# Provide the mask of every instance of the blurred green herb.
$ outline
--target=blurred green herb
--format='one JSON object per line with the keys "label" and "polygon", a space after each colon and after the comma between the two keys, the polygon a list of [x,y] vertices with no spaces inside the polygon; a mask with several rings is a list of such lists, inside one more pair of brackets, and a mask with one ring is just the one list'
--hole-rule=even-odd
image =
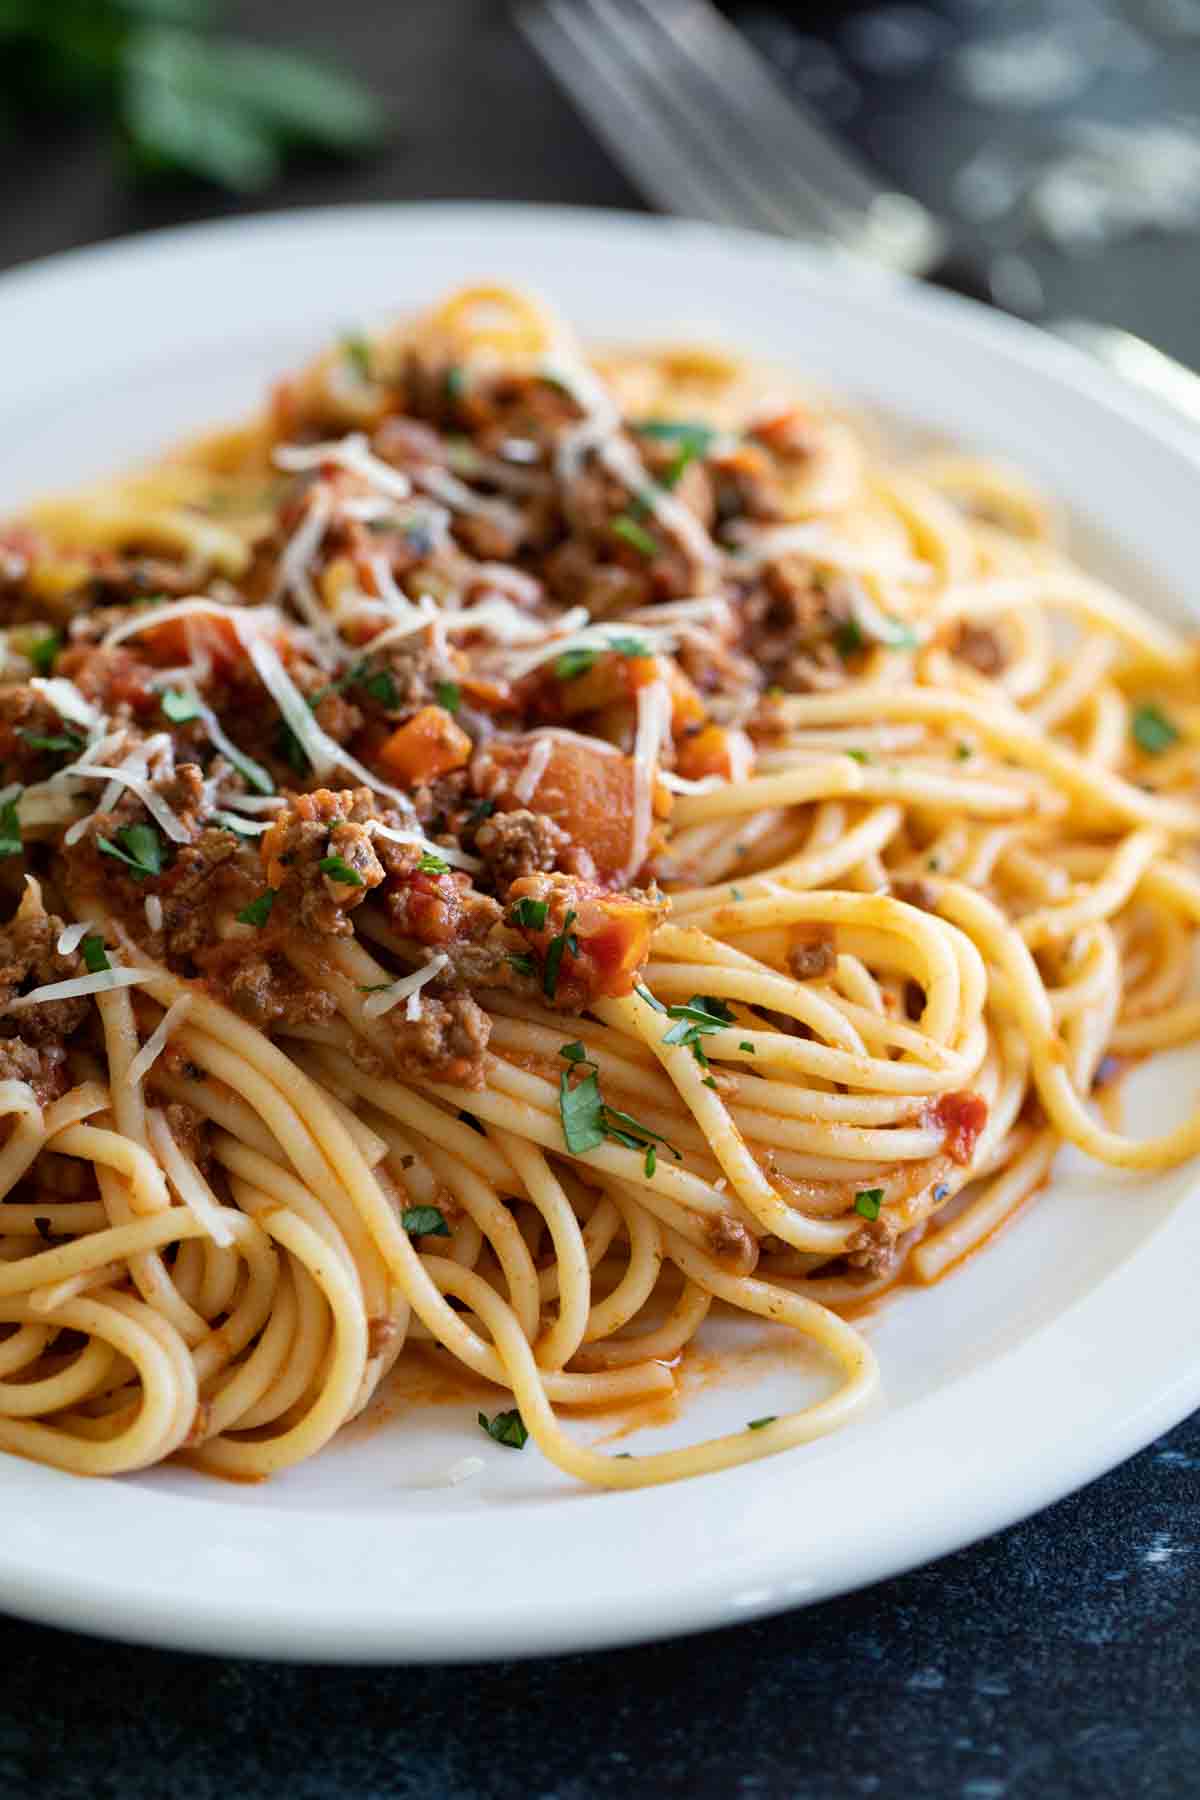
{"label": "blurred green herb", "polygon": [[0,112],[75,120],[82,110],[110,122],[127,163],[137,174],[186,174],[241,192],[260,192],[273,184],[292,150],[306,148],[347,155],[363,152],[381,140],[385,123],[382,104],[354,79],[330,67],[323,58],[238,41],[214,32],[218,4],[205,0],[0,0]]}

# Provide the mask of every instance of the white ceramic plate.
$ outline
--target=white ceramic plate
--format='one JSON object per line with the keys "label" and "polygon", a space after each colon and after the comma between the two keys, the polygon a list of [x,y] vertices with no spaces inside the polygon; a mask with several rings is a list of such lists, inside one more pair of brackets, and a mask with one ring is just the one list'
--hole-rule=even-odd
{"label": "white ceramic plate", "polygon": [[[1191,1173],[1131,1181],[1064,1156],[1050,1192],[984,1254],[937,1290],[901,1294],[868,1327],[884,1368],[885,1398],[865,1421],[824,1443],[703,1480],[626,1495],[587,1493],[543,1463],[532,1446],[520,1456],[481,1438],[470,1407],[420,1408],[335,1444],[315,1461],[263,1487],[235,1487],[172,1470],[92,1485],[15,1459],[0,1459],[0,1607],[64,1625],[161,1644],[304,1659],[456,1659],[596,1647],[719,1624],[819,1599],[907,1568],[1020,1518],[1115,1464],[1200,1402],[1195,1296],[1200,1268],[1200,1206],[1186,1201]],[[0,410],[0,508],[136,459],[190,430],[247,412],[271,379],[346,325],[418,306],[458,280],[492,275],[541,287],[590,335],[621,339],[705,331],[806,371],[828,384],[1024,467],[1106,535],[1089,553],[1111,571],[1136,571],[1136,592],[1168,594],[1200,558],[1196,443],[1153,408],[1045,337],[952,299],[865,276],[774,241],[650,219],[511,208],[454,206],[325,211],[173,232],[58,258],[0,281],[0,340],[7,346]],[[635,1451],[710,1435],[776,1409],[812,1386],[813,1372],[784,1354],[735,1358],[729,1375],[697,1387],[677,1420],[626,1440]],[[1192,1103],[1200,1062],[1184,1054],[1157,1060],[1131,1086],[1133,1129],[1163,1129]],[[484,1458],[484,1474],[456,1488],[434,1485],[440,1472],[469,1452]]]}

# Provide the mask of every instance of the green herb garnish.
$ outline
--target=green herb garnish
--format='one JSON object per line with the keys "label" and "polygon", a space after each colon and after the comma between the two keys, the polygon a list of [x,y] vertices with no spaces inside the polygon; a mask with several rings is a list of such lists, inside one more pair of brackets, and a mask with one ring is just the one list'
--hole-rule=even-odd
{"label": "green herb garnish", "polygon": [[267,887],[263,893],[236,914],[237,920],[257,928],[265,926],[270,916],[276,895],[276,890]]}
{"label": "green herb garnish", "polygon": [[859,1215],[872,1221],[878,1218],[884,1194],[882,1187],[859,1191],[856,1195],[854,1209]]}
{"label": "green herb garnish", "polygon": [[461,688],[458,683],[450,680],[439,680],[435,686],[435,695],[437,704],[450,714],[456,714],[461,704]]}
{"label": "green herb garnish", "polygon": [[495,801],[490,799],[482,799],[472,809],[468,817],[467,823],[472,825],[477,824],[492,816],[496,809]]}
{"label": "green herb garnish", "polygon": [[117,843],[103,836],[98,836],[97,845],[102,852],[126,864],[132,871],[135,879],[143,882],[148,876],[162,874],[166,858],[165,844],[160,832],[153,825],[138,823],[121,829],[116,833]]}
{"label": "green herb garnish", "polygon": [[365,884],[362,877],[341,855],[331,854],[320,860],[317,866],[320,871],[335,882],[344,885],[361,887]]}
{"label": "green herb garnish", "polygon": [[752,1430],[759,1430],[776,1421],[779,1415],[765,1415],[748,1422],[747,1429]]}
{"label": "green herb garnish", "polygon": [[508,962],[515,972],[524,976],[532,976],[536,973],[533,958],[527,953],[509,953],[507,957]]}
{"label": "green herb garnish", "polygon": [[0,859],[22,854],[23,846],[17,804],[20,797],[20,792],[0,806]]}
{"label": "green herb garnish", "polygon": [[837,624],[832,636],[833,645],[839,656],[845,660],[862,650],[865,646],[865,639],[861,627],[855,619],[849,619]]}
{"label": "green herb garnish", "polygon": [[636,637],[624,635],[608,639],[611,650],[626,658],[640,658],[650,655],[649,647],[644,641]]}
{"label": "green herb garnish", "polygon": [[611,529],[614,535],[648,558],[658,556],[660,547],[654,536],[643,527],[631,513],[627,511],[614,517],[611,522]]}
{"label": "green herb garnish", "polygon": [[637,982],[634,990],[643,1001],[655,1011],[663,1015],[667,1015],[667,1007],[653,995],[643,983]]}
{"label": "green herb garnish", "polygon": [[82,940],[81,949],[86,968],[91,973],[102,973],[111,969],[111,964],[107,954],[104,940],[96,936],[87,936]]}
{"label": "green herb garnish", "polygon": [[1177,728],[1155,703],[1143,703],[1134,712],[1131,724],[1132,735],[1139,748],[1147,754],[1156,756],[1162,754],[1178,741],[1180,734]]}
{"label": "green herb garnish", "polygon": [[507,1411],[498,1413],[490,1420],[481,1410],[477,1415],[478,1423],[487,1435],[499,1444],[517,1450],[523,1449],[529,1436],[518,1409],[514,1408]]}
{"label": "green herb garnish", "polygon": [[518,925],[539,931],[545,928],[548,914],[548,902],[521,896],[514,904],[512,910],[513,922]]}
{"label": "green herb garnish", "polygon": [[446,370],[444,380],[444,386],[447,396],[454,399],[459,399],[467,390],[467,379],[466,372],[461,366],[451,365]]}
{"label": "green herb garnish", "polygon": [[717,431],[709,425],[694,421],[648,420],[635,425],[634,429],[639,435],[666,442],[672,442],[687,447],[692,457],[705,456],[709,453],[718,435]]}
{"label": "green herb garnish", "polygon": [[447,1237],[451,1235],[446,1219],[439,1208],[432,1206],[420,1206],[403,1211],[401,1215],[401,1223],[404,1230],[412,1236],[434,1236]]}
{"label": "green herb garnish", "polygon": [[311,767],[309,759],[299,739],[287,723],[283,722],[276,737],[275,743],[276,751],[295,772],[303,776],[308,775]]}
{"label": "green herb garnish", "polygon": [[340,347],[343,358],[350,365],[358,379],[365,384],[372,380],[371,362],[371,347],[368,339],[363,333],[356,331],[348,331],[343,334],[340,341]]}
{"label": "green herb garnish", "polygon": [[570,681],[578,678],[590,670],[595,664],[598,653],[594,648],[587,646],[566,650],[559,656],[554,665],[554,673],[556,678],[563,681]]}
{"label": "green herb garnish", "polygon": [[653,1175],[657,1165],[656,1145],[663,1145],[677,1160],[681,1160],[681,1152],[664,1136],[654,1131],[623,1110],[609,1106],[600,1093],[598,1067],[587,1055],[583,1043],[577,1041],[562,1046],[559,1053],[580,1078],[571,1086],[571,1070],[564,1070],[560,1077],[560,1117],[567,1148],[576,1155],[597,1147],[607,1139],[632,1150],[645,1152],[644,1168],[647,1176]]}
{"label": "green herb garnish", "polygon": [[51,673],[56,659],[63,645],[62,633],[52,632],[30,645],[28,652],[28,657],[38,675],[47,678]]}
{"label": "green herb garnish", "polygon": [[850,748],[845,751],[846,755],[860,764],[868,764],[871,760],[870,754],[864,750],[856,748]]}
{"label": "green herb garnish", "polygon": [[41,735],[17,726],[17,733],[31,748],[51,753],[76,753],[83,749],[85,740],[80,734],[66,729],[60,734]]}
{"label": "green herb garnish", "polygon": [[428,874],[441,874],[448,873],[451,865],[442,858],[433,853],[426,851],[421,854],[417,864],[417,872]]}
{"label": "green herb garnish", "polygon": [[546,952],[543,970],[543,992],[552,1000],[556,994],[563,955],[569,949],[573,957],[578,955],[578,942],[569,929],[578,917],[574,909],[567,912],[562,931],[552,939]]}
{"label": "green herb garnish", "polygon": [[182,724],[198,718],[201,713],[200,704],[195,696],[182,690],[165,689],[160,696],[161,709],[168,719],[175,724]]}

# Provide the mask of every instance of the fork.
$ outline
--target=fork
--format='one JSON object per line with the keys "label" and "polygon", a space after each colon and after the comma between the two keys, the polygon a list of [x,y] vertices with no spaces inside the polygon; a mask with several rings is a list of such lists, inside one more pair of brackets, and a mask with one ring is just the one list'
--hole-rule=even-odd
{"label": "fork", "polygon": [[[521,0],[514,10],[518,25],[615,158],[648,197],[666,212],[833,245],[906,274],[927,277],[975,297],[993,298],[977,275],[948,259],[948,234],[931,213],[912,197],[886,188],[780,87],[768,66],[743,35],[706,0]],[[1131,334],[1088,319],[1044,320],[1046,327],[1119,375],[1200,421],[1200,376]]]}

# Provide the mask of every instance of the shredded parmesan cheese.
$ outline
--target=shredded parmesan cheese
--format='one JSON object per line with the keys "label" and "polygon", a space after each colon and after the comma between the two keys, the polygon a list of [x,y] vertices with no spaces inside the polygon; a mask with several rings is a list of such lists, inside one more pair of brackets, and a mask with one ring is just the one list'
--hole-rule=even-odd
{"label": "shredded parmesan cheese", "polygon": [[372,454],[362,433],[351,433],[341,439],[301,446],[295,445],[278,446],[272,455],[276,466],[287,472],[305,471],[332,464],[357,475],[375,489],[396,499],[407,499],[412,493],[411,483],[401,472]]}
{"label": "shredded parmesan cheese", "polygon": [[214,1242],[223,1247],[230,1247],[234,1242],[234,1235],[223,1214],[225,1210],[194,1163],[184,1155],[173,1135],[162,1112],[152,1108],[146,1113],[147,1133],[152,1147],[163,1170],[182,1203],[199,1219]]}
{"label": "shredded parmesan cheese", "polygon": [[387,989],[367,996],[363,1005],[364,1016],[371,1018],[382,1016],[402,1001],[407,1001],[406,1015],[410,1020],[420,1017],[420,989],[437,976],[450,960],[444,953],[437,953],[421,968],[396,980]]}
{"label": "shredded parmesan cheese", "polygon": [[671,699],[666,683],[659,680],[637,691],[637,720],[633,760],[633,789],[630,854],[623,877],[631,881],[646,858],[653,819],[653,794],[658,761],[665,738],[670,733]]}
{"label": "shredded parmesan cheese", "polygon": [[552,739],[546,735],[535,734],[534,741],[527,761],[512,789],[515,798],[524,806],[528,806],[532,799],[549,761],[552,749]]}
{"label": "shredded parmesan cheese", "polygon": [[105,718],[99,708],[85,698],[74,682],[62,677],[35,677],[31,678],[29,685],[51,704],[62,718],[90,729],[101,726]]}
{"label": "shredded parmesan cheese", "polygon": [[24,1010],[36,1005],[106,992],[117,988],[142,984],[154,978],[154,971],[120,967],[40,986],[8,1002],[9,1011]]}
{"label": "shredded parmesan cheese", "polygon": [[144,904],[144,911],[149,929],[154,933],[160,932],[163,927],[163,915],[162,900],[157,896],[151,895],[146,897]]}
{"label": "shredded parmesan cheese", "polygon": [[[82,778],[103,779],[128,787],[169,837],[176,843],[188,843],[191,835],[171,808],[144,778],[131,772],[128,768],[105,765],[94,765],[88,768],[72,771]],[[100,810],[104,810],[103,800]]]}
{"label": "shredded parmesan cheese", "polygon": [[422,835],[419,831],[398,829],[383,824],[376,820],[367,820],[363,828],[373,835],[401,844],[410,844],[452,865],[471,871],[477,871],[483,866],[480,860],[454,847],[436,844]]}
{"label": "shredded parmesan cheese", "polygon": [[76,949],[86,935],[95,928],[90,920],[67,925],[59,935],[56,946],[57,952],[61,955],[69,955]]}
{"label": "shredded parmesan cheese", "polygon": [[192,1004],[192,995],[184,994],[176,999],[163,1015],[158,1025],[130,1062],[128,1073],[129,1082],[133,1085],[140,1084],[167,1044],[170,1036],[190,1009]]}

